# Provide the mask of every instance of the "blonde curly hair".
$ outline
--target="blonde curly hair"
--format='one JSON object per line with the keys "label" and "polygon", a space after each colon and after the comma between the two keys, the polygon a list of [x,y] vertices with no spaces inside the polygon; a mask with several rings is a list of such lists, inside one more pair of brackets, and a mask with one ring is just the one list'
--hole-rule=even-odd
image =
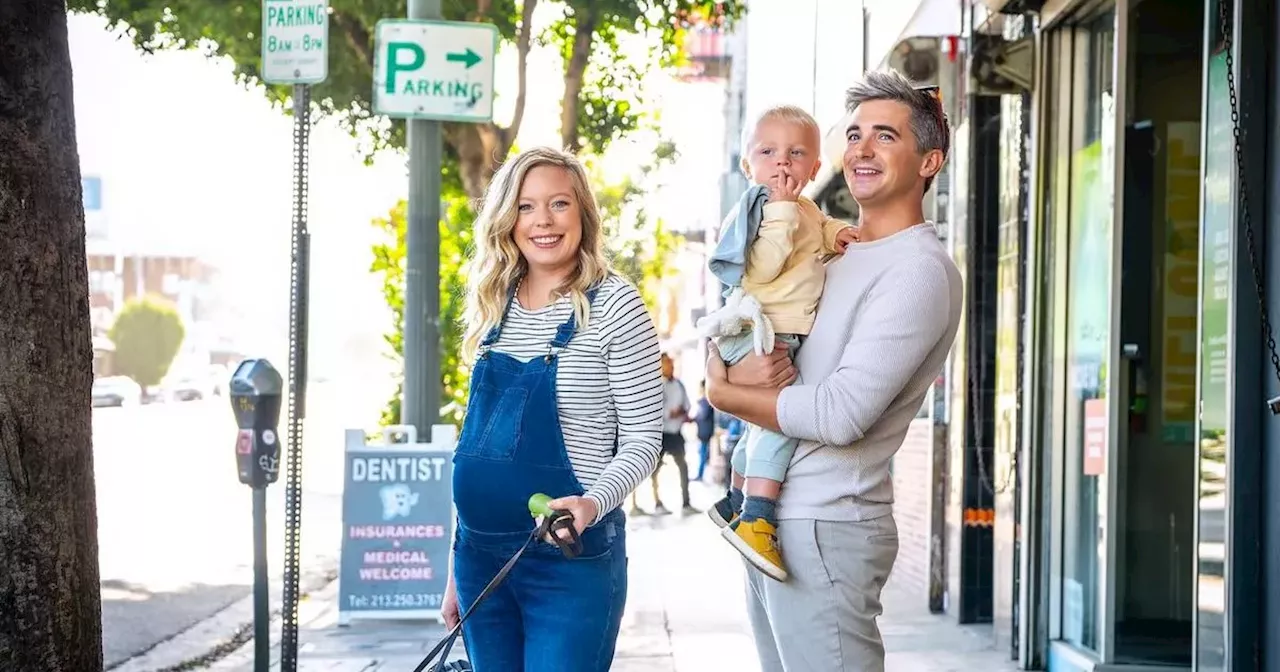
{"label": "blonde curly hair", "polygon": [[569,174],[582,217],[582,232],[575,268],[563,284],[554,291],[556,296],[570,296],[579,328],[586,328],[589,318],[588,289],[606,279],[613,271],[605,255],[601,217],[583,165],[573,154],[546,147],[534,147],[511,157],[495,174],[486,192],[480,212],[475,222],[474,249],[467,270],[468,283],[463,348],[463,361],[473,361],[481,342],[490,329],[500,322],[506,309],[509,292],[528,271],[528,266],[514,239],[514,231],[518,218],[519,195],[528,171],[541,166],[556,166]]}

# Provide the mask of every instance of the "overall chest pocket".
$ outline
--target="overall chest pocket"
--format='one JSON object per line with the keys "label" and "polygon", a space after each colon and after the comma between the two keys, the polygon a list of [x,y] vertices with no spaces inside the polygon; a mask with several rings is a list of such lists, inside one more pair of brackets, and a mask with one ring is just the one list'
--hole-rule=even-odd
{"label": "overall chest pocket", "polygon": [[522,436],[522,429],[529,390],[519,386],[501,388],[481,383],[473,389],[463,429],[456,448],[456,455],[498,461],[511,461]]}

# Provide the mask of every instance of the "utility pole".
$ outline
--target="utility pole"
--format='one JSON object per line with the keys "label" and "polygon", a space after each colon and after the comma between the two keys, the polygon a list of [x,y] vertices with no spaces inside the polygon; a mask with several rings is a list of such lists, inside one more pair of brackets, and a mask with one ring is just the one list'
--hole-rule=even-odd
{"label": "utility pole", "polygon": [[[409,192],[406,243],[407,248],[404,313],[404,384],[401,411],[401,423],[416,427],[423,441],[430,442],[432,426],[438,422],[440,398],[439,293],[439,222],[440,218],[442,139],[439,121],[411,118],[406,121],[409,156]],[[441,0],[408,0],[408,18],[412,20],[437,20],[441,18]]]}

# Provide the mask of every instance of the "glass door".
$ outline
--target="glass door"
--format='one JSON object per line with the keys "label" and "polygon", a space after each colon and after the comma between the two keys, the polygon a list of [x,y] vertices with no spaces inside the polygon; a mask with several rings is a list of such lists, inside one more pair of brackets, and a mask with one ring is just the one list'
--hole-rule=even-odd
{"label": "glass door", "polygon": [[1074,46],[1076,100],[1070,142],[1070,213],[1068,223],[1067,268],[1066,362],[1067,372],[1063,430],[1064,459],[1063,639],[1101,655],[1102,586],[1106,555],[1108,437],[1108,389],[1112,312],[1111,302],[1114,172],[1114,11],[1110,11],[1078,28]]}
{"label": "glass door", "polygon": [[1116,380],[1112,370],[1116,345],[1117,227],[1115,223],[1117,159],[1117,14],[1114,5],[1074,17],[1048,35],[1045,162],[1042,249],[1040,254],[1048,281],[1043,293],[1041,356],[1048,373],[1037,380],[1043,411],[1039,435],[1044,437],[1051,508],[1048,579],[1050,596],[1049,635],[1104,661],[1108,659],[1113,577],[1108,572],[1114,545],[1110,528],[1114,515],[1114,456]]}

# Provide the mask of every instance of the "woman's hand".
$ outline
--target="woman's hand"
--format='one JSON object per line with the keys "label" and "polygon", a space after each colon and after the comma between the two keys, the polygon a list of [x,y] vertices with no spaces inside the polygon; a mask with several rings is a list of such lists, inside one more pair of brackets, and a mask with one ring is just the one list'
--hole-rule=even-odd
{"label": "woman's hand", "polygon": [[460,611],[455,583],[451,572],[446,585],[441,607],[442,614],[447,628],[451,630],[456,627],[460,620]]}
{"label": "woman's hand", "polygon": [[765,355],[749,354],[740,361],[727,369],[727,379],[732,385],[755,387],[778,388],[788,386],[796,380],[798,373],[788,353],[788,346],[780,341],[775,343],[773,352]]}
{"label": "woman's hand", "polygon": [[[589,524],[595,521],[599,513],[599,509],[595,501],[589,498],[580,496],[571,496],[552,500],[547,506],[554,510],[563,510],[569,512],[573,517],[573,525],[576,532],[581,535]],[[567,532],[560,531],[558,537],[566,542],[572,541]],[[554,543],[549,534],[546,540],[550,543]]]}

